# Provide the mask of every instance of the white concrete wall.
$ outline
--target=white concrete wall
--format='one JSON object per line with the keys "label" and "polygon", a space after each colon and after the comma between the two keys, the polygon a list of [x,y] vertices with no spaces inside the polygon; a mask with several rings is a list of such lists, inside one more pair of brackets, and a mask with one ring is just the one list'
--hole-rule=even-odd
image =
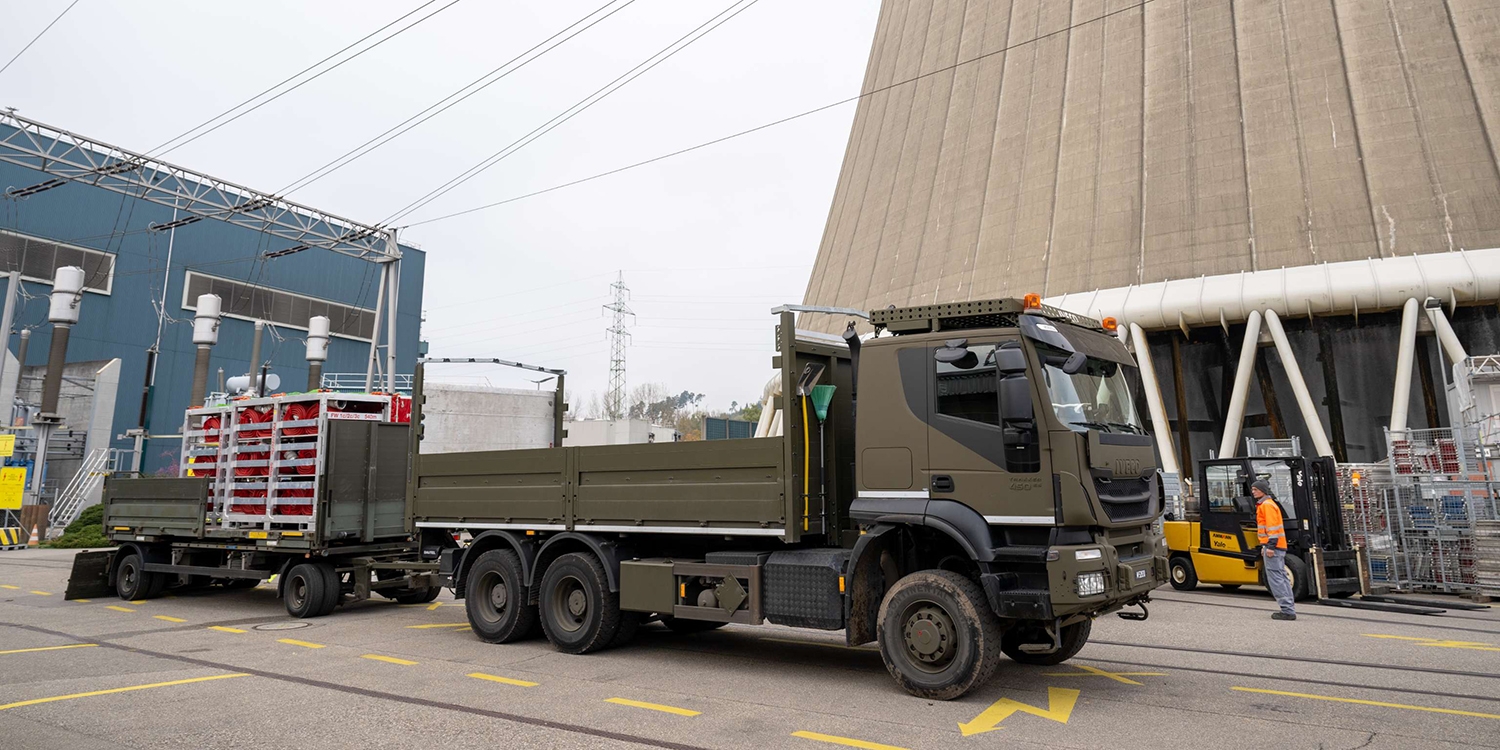
{"label": "white concrete wall", "polygon": [[552,442],[555,391],[510,389],[427,381],[424,386],[427,399],[424,408],[425,431],[421,451],[426,454],[490,450],[502,450],[549,447]]}
{"label": "white concrete wall", "polygon": [[565,422],[567,434],[563,445],[570,446],[635,444],[653,442],[675,442],[679,437],[674,428],[652,425],[645,419],[625,419],[623,420],[582,420]]}

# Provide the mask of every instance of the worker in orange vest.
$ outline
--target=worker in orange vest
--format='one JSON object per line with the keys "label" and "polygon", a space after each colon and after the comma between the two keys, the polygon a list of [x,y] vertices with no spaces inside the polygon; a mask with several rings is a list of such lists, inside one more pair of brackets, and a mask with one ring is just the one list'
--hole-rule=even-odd
{"label": "worker in orange vest", "polygon": [[1280,610],[1272,614],[1272,620],[1295,620],[1294,597],[1286,566],[1287,542],[1283,515],[1269,484],[1262,479],[1252,483],[1251,494],[1257,502],[1257,534],[1263,560],[1265,577],[1268,587],[1278,603]]}

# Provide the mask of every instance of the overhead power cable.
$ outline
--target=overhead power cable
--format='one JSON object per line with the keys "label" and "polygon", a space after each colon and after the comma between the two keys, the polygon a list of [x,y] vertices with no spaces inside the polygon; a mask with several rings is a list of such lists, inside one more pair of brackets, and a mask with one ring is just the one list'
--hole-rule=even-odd
{"label": "overhead power cable", "polygon": [[[628,0],[579,28],[574,29],[620,0],[610,1],[518,55],[421,111],[275,192],[283,197],[312,184],[415,128],[547,54],[616,13],[637,1]],[[564,38],[514,67],[510,66],[565,34]]]}
{"label": "overhead power cable", "polygon": [[437,0],[430,0],[311,65],[223,112],[148,151],[147,156],[164,155],[180,148],[246,115],[319,78],[385,43],[450,8],[463,0],[451,0],[432,12],[399,29],[385,37],[286,89],[235,114],[235,112],[322,65],[437,2]]}
{"label": "overhead power cable", "polygon": [[59,21],[65,15],[76,5],[79,0],[74,0],[19,51],[2,67],[0,67],[0,74],[2,74],[13,64]]}
{"label": "overhead power cable", "polygon": [[727,8],[634,67],[533,130],[422,197],[404,207],[381,222],[385,224],[398,220],[421,208],[488,169],[589,108],[684,49],[755,4],[760,0],[737,0]]}
{"label": "overhead power cable", "polygon": [[1107,12],[1099,16],[949,65],[824,105],[691,146],[603,172],[491,203],[402,225],[399,230],[442,221],[516,202],[600,179],[683,155],[794,121],[872,96],[1000,54],[1124,13],[1142,8],[1156,0],[1143,0],[1138,3]]}

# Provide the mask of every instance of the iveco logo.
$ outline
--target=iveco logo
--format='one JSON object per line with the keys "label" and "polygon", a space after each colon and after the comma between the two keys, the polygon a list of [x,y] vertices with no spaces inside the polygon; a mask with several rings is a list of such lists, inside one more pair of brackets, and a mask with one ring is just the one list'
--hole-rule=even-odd
{"label": "iveco logo", "polygon": [[1139,459],[1121,458],[1114,461],[1113,473],[1118,476],[1138,475],[1140,472],[1140,463]]}

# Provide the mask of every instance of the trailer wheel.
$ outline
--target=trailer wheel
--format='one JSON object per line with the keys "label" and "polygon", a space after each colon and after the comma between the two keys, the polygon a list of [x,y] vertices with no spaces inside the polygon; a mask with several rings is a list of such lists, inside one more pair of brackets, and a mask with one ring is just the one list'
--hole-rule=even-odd
{"label": "trailer wheel", "polygon": [[314,616],[325,616],[332,613],[336,607],[340,605],[343,599],[342,576],[331,563],[317,563],[316,565],[323,573],[326,581],[325,596],[318,614]]}
{"label": "trailer wheel", "polygon": [[543,577],[539,608],[544,633],[557,650],[567,653],[580,654],[601,650],[611,644],[620,626],[621,612],[618,605],[618,594],[609,591],[605,572],[599,561],[589,553],[570,553],[558,557],[547,569]]}
{"label": "trailer wheel", "polygon": [[324,566],[313,563],[302,563],[293,567],[288,573],[284,582],[284,604],[287,611],[292,617],[303,618],[319,617],[328,614],[337,603],[337,586],[333,587],[332,596],[330,596],[330,576]]}
{"label": "trailer wheel", "polygon": [[1190,559],[1184,555],[1171,558],[1169,565],[1170,583],[1175,590],[1189,591],[1196,588],[1198,580],[1194,567]]}
{"label": "trailer wheel", "polygon": [[998,619],[989,611],[983,591],[972,580],[951,571],[928,570],[911,574],[897,581],[886,594],[879,608],[877,638],[885,666],[901,687],[916,697],[939,700],[953,699],[986,682],[994,674],[1001,652],[1001,633]]}
{"label": "trailer wheel", "polygon": [[1061,634],[1061,647],[1055,652],[1043,654],[1026,652],[1020,648],[1023,643],[1049,643],[1051,639],[1045,636],[1045,631],[1040,629],[1014,628],[1006,632],[1002,640],[1002,649],[1007,656],[1017,663],[1042,666],[1055,666],[1075,656],[1086,643],[1091,632],[1092,620],[1086,619],[1064,627]]}
{"label": "trailer wheel", "polygon": [[473,631],[484,641],[495,643],[508,643],[531,637],[535,634],[537,623],[537,607],[528,604],[529,593],[524,581],[519,558],[511,550],[492,550],[482,554],[470,569],[466,577],[465,598],[466,613]]}
{"label": "trailer wheel", "polygon": [[724,622],[683,619],[663,615],[660,621],[669,629],[678,634],[691,634],[709,631],[720,628],[728,623]]}
{"label": "trailer wheel", "polygon": [[158,574],[144,571],[142,559],[137,553],[131,553],[124,557],[117,566],[115,580],[116,594],[123,600],[147,599],[155,595],[153,589],[158,593],[157,580],[162,577]]}
{"label": "trailer wheel", "polygon": [[394,600],[400,604],[423,604],[432,602],[441,594],[441,588],[436,586],[430,586],[425,588],[412,590],[402,590],[394,595]]}

